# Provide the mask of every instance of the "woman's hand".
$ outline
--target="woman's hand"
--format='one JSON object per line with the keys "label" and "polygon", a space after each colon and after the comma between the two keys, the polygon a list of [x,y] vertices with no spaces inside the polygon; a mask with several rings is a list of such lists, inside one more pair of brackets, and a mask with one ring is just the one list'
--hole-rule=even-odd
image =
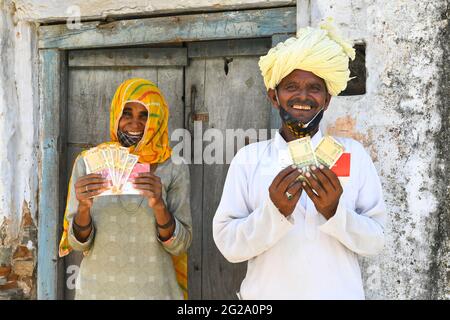
{"label": "woman's hand", "polygon": [[166,207],[162,198],[162,185],[160,177],[157,176],[150,172],[145,172],[143,173],[139,173],[137,177],[134,180],[133,186],[137,189],[140,190],[142,195],[148,199],[148,203],[149,207],[156,209]]}
{"label": "woman's hand", "polygon": [[90,209],[93,203],[93,198],[110,188],[110,182],[99,174],[89,174],[79,178],[75,184],[75,189],[76,197],[79,202],[77,214],[74,219],[74,223],[78,226],[84,227],[90,225],[91,227],[85,230],[79,230],[74,226],[75,237],[81,242],[85,242],[92,230],[92,219],[90,213]]}
{"label": "woman's hand", "polygon": [[147,198],[149,207],[153,209],[158,229],[159,238],[163,241],[165,241],[171,238],[175,229],[175,221],[172,215],[168,211],[162,198],[162,183],[159,177],[150,172],[146,172],[144,173],[140,173],[134,180],[133,186],[137,189],[140,190],[142,195]]}
{"label": "woman's hand", "polygon": [[93,202],[93,198],[110,188],[110,182],[99,174],[89,174],[79,178],[75,184],[75,189],[76,197],[79,202],[79,206],[83,207],[85,209],[91,209]]}

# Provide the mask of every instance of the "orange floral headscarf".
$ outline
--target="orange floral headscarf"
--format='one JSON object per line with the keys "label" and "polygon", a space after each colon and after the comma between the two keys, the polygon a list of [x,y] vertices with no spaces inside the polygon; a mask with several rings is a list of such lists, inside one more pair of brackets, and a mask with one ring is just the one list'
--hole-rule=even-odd
{"label": "orange floral headscarf", "polygon": [[131,146],[129,149],[131,153],[139,156],[139,162],[144,163],[162,163],[170,157],[172,151],[169,145],[168,130],[169,109],[165,99],[156,85],[150,81],[138,78],[134,78],[125,81],[120,85],[115,94],[111,103],[110,120],[110,134],[112,142],[118,142],[118,138],[117,134],[119,122],[121,117],[126,103],[131,102],[138,102],[144,105],[149,113],[143,138],[136,146]]}

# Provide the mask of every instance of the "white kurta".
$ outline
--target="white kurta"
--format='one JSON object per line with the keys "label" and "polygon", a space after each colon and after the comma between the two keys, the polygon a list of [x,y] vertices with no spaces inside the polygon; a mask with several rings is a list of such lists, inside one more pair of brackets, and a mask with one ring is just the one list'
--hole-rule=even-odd
{"label": "white kurta", "polygon": [[[278,132],[273,139],[248,145],[238,152],[230,165],[220,203],[213,220],[213,234],[216,245],[227,260],[234,263],[248,261],[247,274],[241,285],[240,292],[241,299],[365,299],[357,255],[368,256],[377,254],[384,246],[384,227],[386,216],[380,181],[372,161],[360,143],[348,138],[335,138],[345,146],[345,152],[351,153],[350,178],[340,179],[343,185],[343,192],[335,215],[327,221],[315,208],[314,204],[304,191],[293,213],[287,219],[282,215],[270,200],[268,189],[273,180],[280,170],[292,161],[289,155],[287,144]],[[320,131],[311,138],[315,148],[323,135]]]}

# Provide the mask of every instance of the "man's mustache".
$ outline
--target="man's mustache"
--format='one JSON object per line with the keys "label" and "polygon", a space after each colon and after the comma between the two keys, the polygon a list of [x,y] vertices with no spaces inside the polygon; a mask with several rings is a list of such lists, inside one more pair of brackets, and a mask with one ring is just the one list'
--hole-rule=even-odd
{"label": "man's mustache", "polygon": [[294,105],[305,105],[313,107],[311,108],[316,108],[318,105],[313,101],[308,99],[304,100],[297,99],[287,100],[287,105],[288,107],[292,107]]}

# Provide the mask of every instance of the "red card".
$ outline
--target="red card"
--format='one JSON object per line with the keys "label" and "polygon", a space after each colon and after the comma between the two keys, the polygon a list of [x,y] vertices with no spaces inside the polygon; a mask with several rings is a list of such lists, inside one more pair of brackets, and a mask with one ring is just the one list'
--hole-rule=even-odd
{"label": "red card", "polygon": [[332,168],[330,169],[339,177],[346,177],[350,176],[350,164],[351,154],[349,153],[343,153]]}

